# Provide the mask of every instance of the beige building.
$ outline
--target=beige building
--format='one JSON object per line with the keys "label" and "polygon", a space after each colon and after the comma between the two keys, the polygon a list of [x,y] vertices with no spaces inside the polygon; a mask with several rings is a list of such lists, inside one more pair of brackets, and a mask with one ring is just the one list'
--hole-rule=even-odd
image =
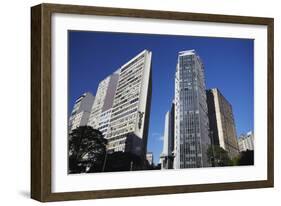
{"label": "beige building", "polygon": [[228,152],[230,158],[236,157],[239,153],[236,130],[235,126],[235,122],[231,105],[216,87],[213,89],[207,90],[208,116],[209,118],[210,133],[210,137],[213,144],[218,145]]}

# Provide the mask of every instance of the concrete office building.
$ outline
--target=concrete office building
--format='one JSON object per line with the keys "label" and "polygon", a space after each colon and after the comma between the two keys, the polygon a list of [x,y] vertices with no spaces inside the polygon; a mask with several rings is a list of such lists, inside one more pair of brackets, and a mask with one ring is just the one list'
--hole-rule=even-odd
{"label": "concrete office building", "polygon": [[110,125],[111,113],[112,109],[110,109],[112,108],[108,109],[100,113],[99,117],[98,128],[96,128],[100,131],[101,131],[105,138],[107,138],[107,134],[109,125]]}
{"label": "concrete office building", "polygon": [[246,134],[247,135],[242,134],[239,138],[238,140],[239,150],[241,152],[249,150],[254,150],[254,135],[251,131]]}
{"label": "concrete office building", "polygon": [[200,58],[193,49],[186,51],[182,51],[178,53],[178,59],[175,78],[175,142],[174,144],[175,150],[174,168],[194,168],[211,166],[207,157],[207,150],[211,143],[209,135],[209,126],[205,86],[204,68]]}
{"label": "concrete office building", "polygon": [[172,103],[172,107],[171,107],[170,111],[167,112],[165,116],[164,138],[163,141],[163,150],[161,156],[160,154],[161,165],[161,169],[172,169],[173,167],[174,154],[173,156],[174,148],[174,107],[174,103]]}
{"label": "concrete office building", "polygon": [[210,89],[206,91],[207,95],[208,113],[210,129],[210,134],[211,140],[214,145],[218,145],[228,152],[230,158],[236,157],[239,153],[236,130],[235,126],[235,122],[231,105],[217,88],[213,88],[215,89]]}
{"label": "concrete office building", "polygon": [[94,103],[92,107],[90,116],[88,124],[90,126],[101,131],[105,137],[106,138],[108,128],[110,121],[114,97],[116,90],[119,77],[119,70],[118,70],[100,82],[97,91]]}
{"label": "concrete office building", "polygon": [[90,92],[86,92],[88,93],[85,93],[76,100],[71,114],[69,118],[69,123],[68,127],[69,131],[70,132],[80,126],[84,126],[87,125],[87,121],[88,122],[91,110],[95,98]]}
{"label": "concrete office building", "polygon": [[151,60],[152,54],[150,51],[144,50],[125,64],[120,68],[119,77],[112,107],[110,123],[107,134],[108,144],[108,152],[118,151],[129,152],[136,154],[145,158],[146,152],[150,110],[151,100],[151,91],[152,87],[151,76]]}

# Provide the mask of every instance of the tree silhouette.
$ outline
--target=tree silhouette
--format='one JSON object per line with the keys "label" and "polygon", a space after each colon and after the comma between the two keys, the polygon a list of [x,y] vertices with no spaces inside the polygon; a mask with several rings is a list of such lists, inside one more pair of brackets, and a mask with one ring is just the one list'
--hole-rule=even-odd
{"label": "tree silhouette", "polygon": [[224,150],[224,149],[217,145],[212,145],[207,149],[208,162],[212,164],[213,167],[218,166],[228,166],[232,165],[231,162],[231,161],[228,155],[228,152]]}
{"label": "tree silhouette", "polygon": [[103,136],[101,132],[89,126],[80,126],[72,131],[69,135],[68,147],[69,157],[69,173],[79,173],[88,172],[91,168],[91,171],[101,171],[102,165],[105,157],[107,140]]}
{"label": "tree silhouette", "polygon": [[246,150],[248,151],[244,151],[240,153],[239,163],[237,164],[242,165],[254,165],[254,151],[250,150]]}
{"label": "tree silhouette", "polygon": [[129,152],[114,152],[107,155],[107,158],[104,171],[106,172],[121,171],[128,171],[141,170],[146,169],[145,165],[145,161],[147,160],[144,160],[140,157],[139,156]]}

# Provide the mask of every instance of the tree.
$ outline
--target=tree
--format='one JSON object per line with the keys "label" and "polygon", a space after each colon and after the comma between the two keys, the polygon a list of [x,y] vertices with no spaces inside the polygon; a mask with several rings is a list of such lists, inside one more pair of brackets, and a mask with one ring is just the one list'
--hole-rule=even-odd
{"label": "tree", "polygon": [[232,165],[231,162],[231,161],[228,155],[228,152],[224,150],[224,149],[217,145],[212,145],[207,149],[208,162],[212,164],[213,167],[220,166],[228,166]]}
{"label": "tree", "polygon": [[105,172],[120,171],[127,171],[140,170],[144,169],[146,160],[143,160],[140,156],[127,152],[114,152],[107,155],[105,167]]}
{"label": "tree", "polygon": [[233,166],[239,166],[240,162],[239,164],[240,159],[240,155],[233,157],[231,160]]}
{"label": "tree", "polygon": [[69,173],[79,173],[88,172],[90,168],[92,171],[101,171],[102,165],[105,157],[107,140],[103,136],[101,132],[89,126],[80,126],[72,131],[69,135],[68,148],[69,146]]}
{"label": "tree", "polygon": [[246,150],[248,151],[244,151],[240,153],[240,155],[238,163],[240,165],[254,165],[254,151],[250,150]]}

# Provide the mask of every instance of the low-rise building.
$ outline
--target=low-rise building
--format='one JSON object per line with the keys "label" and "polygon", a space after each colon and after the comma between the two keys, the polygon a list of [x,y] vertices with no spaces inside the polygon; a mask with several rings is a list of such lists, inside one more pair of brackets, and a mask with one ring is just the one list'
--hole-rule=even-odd
{"label": "low-rise building", "polygon": [[148,160],[149,165],[153,165],[153,153],[151,152],[147,152],[146,157],[147,162]]}
{"label": "low-rise building", "polygon": [[254,135],[252,131],[251,131],[246,134],[244,134],[240,135],[239,140],[238,138],[239,151],[241,152],[249,150],[254,150]]}

